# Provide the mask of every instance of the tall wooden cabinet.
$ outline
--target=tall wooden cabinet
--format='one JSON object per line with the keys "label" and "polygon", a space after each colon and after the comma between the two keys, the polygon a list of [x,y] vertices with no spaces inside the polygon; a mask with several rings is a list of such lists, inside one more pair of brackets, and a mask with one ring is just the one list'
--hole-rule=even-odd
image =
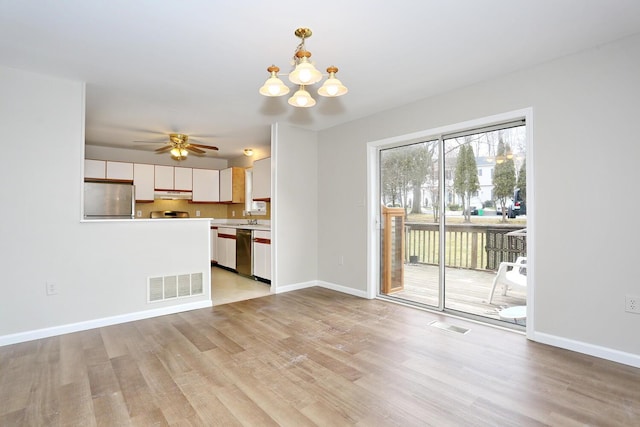
{"label": "tall wooden cabinet", "polygon": [[271,197],[271,158],[266,158],[264,159],[257,160],[253,163],[252,184],[252,198],[256,201],[270,201]]}
{"label": "tall wooden cabinet", "polygon": [[231,203],[245,203],[245,169],[240,167],[231,167],[220,171],[220,202]]}

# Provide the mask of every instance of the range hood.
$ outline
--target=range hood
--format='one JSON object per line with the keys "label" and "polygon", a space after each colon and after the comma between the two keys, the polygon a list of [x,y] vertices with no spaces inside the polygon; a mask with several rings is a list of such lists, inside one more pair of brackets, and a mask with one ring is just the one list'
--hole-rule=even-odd
{"label": "range hood", "polygon": [[188,191],[166,190],[154,190],[154,199],[171,200],[192,200],[192,192]]}

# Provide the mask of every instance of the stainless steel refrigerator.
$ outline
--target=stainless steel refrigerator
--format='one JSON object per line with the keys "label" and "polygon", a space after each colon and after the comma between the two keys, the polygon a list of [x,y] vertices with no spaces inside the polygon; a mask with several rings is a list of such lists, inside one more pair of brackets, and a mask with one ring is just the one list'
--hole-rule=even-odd
{"label": "stainless steel refrigerator", "polygon": [[125,183],[97,182],[84,182],[84,219],[111,219],[126,218],[130,219],[134,217],[135,201],[133,184]]}

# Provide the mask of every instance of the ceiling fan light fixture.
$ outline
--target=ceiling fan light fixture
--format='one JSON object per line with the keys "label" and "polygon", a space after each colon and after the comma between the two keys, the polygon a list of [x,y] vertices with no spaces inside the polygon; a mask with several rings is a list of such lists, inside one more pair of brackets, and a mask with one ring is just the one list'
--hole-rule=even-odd
{"label": "ceiling fan light fixture", "polygon": [[171,156],[176,159],[178,160],[182,160],[182,159],[187,157],[188,153],[188,151],[184,148],[179,147],[175,147],[170,150],[170,152]]}
{"label": "ceiling fan light fixture", "polygon": [[[322,80],[323,74],[315,68],[314,64],[310,61],[311,53],[305,49],[305,39],[311,37],[312,31],[308,28],[297,28],[294,33],[301,41],[294,51],[293,60],[294,69],[289,75],[289,81],[294,84],[299,85],[300,89],[289,98],[288,103],[295,107],[304,108],[313,107],[316,103],[304,86],[312,85]],[[284,95],[289,92],[289,88],[279,79],[277,74],[280,70],[277,66],[273,65],[266,69],[271,74],[265,83],[259,90],[260,94],[271,97]],[[326,69],[330,75],[318,92],[318,94],[325,97],[336,97],[346,94],[348,91],[341,81],[335,78],[335,73],[339,70],[334,65]]]}

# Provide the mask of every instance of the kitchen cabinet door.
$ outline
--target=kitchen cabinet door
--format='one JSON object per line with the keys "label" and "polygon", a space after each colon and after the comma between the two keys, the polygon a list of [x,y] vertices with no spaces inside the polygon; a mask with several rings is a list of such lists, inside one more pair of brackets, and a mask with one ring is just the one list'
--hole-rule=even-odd
{"label": "kitchen cabinet door", "polygon": [[196,169],[193,169],[193,183],[192,202],[219,202],[220,198],[219,193],[220,189],[219,170]]}
{"label": "kitchen cabinet door", "polygon": [[255,230],[253,234],[254,235],[253,242],[253,272],[254,276],[271,281],[271,235],[270,231]]}
{"label": "kitchen cabinet door", "polygon": [[245,173],[244,168],[236,167],[220,170],[220,202],[233,203],[244,203],[245,199]]}
{"label": "kitchen cabinet door", "polygon": [[270,201],[271,195],[271,161],[270,157],[265,159],[257,160],[253,163],[252,199],[258,201]]}
{"label": "kitchen cabinet door", "polygon": [[174,166],[169,166],[155,165],[155,177],[154,181],[155,183],[154,188],[160,190],[174,190]]}
{"label": "kitchen cabinet door", "polygon": [[106,161],[101,160],[84,159],[84,177],[91,179],[106,179]]}
{"label": "kitchen cabinet door", "polygon": [[154,165],[148,164],[136,164],[133,165],[133,180],[135,188],[135,200],[141,202],[153,202],[154,198]]}
{"label": "kitchen cabinet door", "polygon": [[133,163],[122,162],[106,161],[106,178],[112,180],[123,180],[130,181],[134,179]]}
{"label": "kitchen cabinet door", "polygon": [[178,167],[174,167],[174,190],[187,191],[192,191],[192,168]]}
{"label": "kitchen cabinet door", "polygon": [[217,250],[218,264],[224,267],[235,270],[236,266],[236,240],[235,242],[236,234],[236,229],[232,228],[226,228],[218,227]]}

